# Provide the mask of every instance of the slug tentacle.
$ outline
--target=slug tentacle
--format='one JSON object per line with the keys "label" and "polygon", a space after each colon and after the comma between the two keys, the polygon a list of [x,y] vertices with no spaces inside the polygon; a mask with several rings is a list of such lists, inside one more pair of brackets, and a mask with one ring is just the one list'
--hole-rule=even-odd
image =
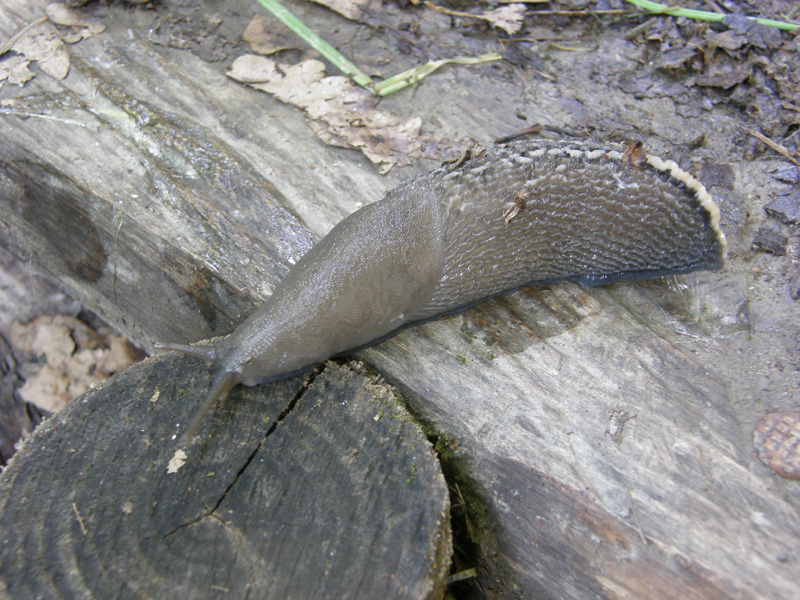
{"label": "slug tentacle", "polygon": [[287,376],[333,356],[375,342],[410,324],[452,312],[522,285],[570,280],[589,286],[722,267],[726,250],[718,208],[703,185],[674,162],[647,155],[640,143],[629,146],[588,142],[537,140],[522,138],[471,155],[404,182],[381,199],[347,217],[298,261],[265,304],[229,336],[213,345],[158,344],[157,348],[187,353],[213,363],[216,375],[208,399],[188,431],[189,436],[211,406],[237,383],[251,385]]}
{"label": "slug tentacle", "polygon": [[224,400],[231,389],[237,382],[235,374],[227,371],[219,371],[216,375],[209,391],[206,401],[197,413],[189,426],[182,435],[182,439],[189,441],[196,431],[199,425],[214,404],[219,400]]}
{"label": "slug tentacle", "polygon": [[217,351],[215,345],[194,345],[154,342],[153,349],[164,351],[175,351],[190,355],[213,363],[217,358]]}

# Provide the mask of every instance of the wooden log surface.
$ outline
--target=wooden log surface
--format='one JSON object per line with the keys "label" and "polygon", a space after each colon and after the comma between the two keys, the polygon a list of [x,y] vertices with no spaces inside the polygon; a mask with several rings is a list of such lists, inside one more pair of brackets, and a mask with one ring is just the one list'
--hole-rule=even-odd
{"label": "wooden log surface", "polygon": [[429,443],[390,392],[347,369],[334,366],[261,389],[246,388],[234,394],[222,412],[200,432],[204,442],[191,448],[185,465],[173,465],[175,422],[181,422],[186,406],[198,403],[210,381],[208,375],[193,369],[191,360],[174,356],[136,365],[100,388],[86,394],[38,429],[27,450],[6,470],[0,488],[0,524],[4,540],[1,560],[5,593],[16,598],[94,597],[172,597],[425,598],[441,597],[451,553],[447,488]]}
{"label": "wooden log surface", "polygon": [[[732,257],[724,272],[644,284],[619,284],[589,291],[571,283],[519,291],[462,313],[411,329],[359,356],[398,387],[413,413],[438,434],[440,455],[454,471],[476,549],[479,576],[470,591],[488,596],[562,598],[796,598],[800,529],[796,484],[779,479],[753,457],[750,433],[760,411],[797,408],[796,311],[786,283],[792,260],[750,253],[750,240],[777,185],[768,173],[782,164],[768,155],[742,160],[744,114],[707,101],[702,92],[656,79],[651,88],[633,82],[648,54],[616,33],[601,36],[596,54],[550,53],[545,67],[559,77],[543,80],[534,70],[511,64],[445,70],[416,89],[383,100],[380,107],[408,117],[422,116],[424,127],[450,139],[474,138],[484,143],[538,121],[560,128],[581,126],[600,138],[639,139],[655,154],[690,154],[721,205]],[[393,171],[385,178],[355,151],[327,147],[314,136],[297,110],[224,77],[231,60],[249,50],[236,42],[255,9],[239,1],[192,10],[163,1],[153,10],[95,6],[88,9],[108,26],[106,32],[69,48],[72,69],[62,82],[40,74],[23,88],[3,87],[0,243],[36,265],[135,342],[148,349],[153,340],[192,341],[227,333],[267,295],[298,257],[342,217],[430,163]],[[381,56],[399,42],[312,5],[291,3],[291,8],[351,55],[378,71]],[[149,34],[158,19],[220,17],[226,60],[207,63],[190,51],[154,44]],[[414,20],[418,31],[435,34],[438,46],[473,54],[495,49],[492,35],[482,41],[450,28],[450,18],[430,11],[412,13],[387,8],[384,17],[392,26]],[[34,437],[3,475],[4,491],[19,485],[18,463],[47,449],[48,438],[87,419],[74,407]],[[0,33],[6,39],[42,14],[43,3],[5,0],[0,5]],[[224,406],[212,412],[206,453],[219,457],[219,473],[241,466],[241,458],[225,459]],[[322,440],[348,426],[325,413],[306,434]],[[187,379],[205,391],[202,364],[182,362]],[[419,55],[398,56],[390,74],[419,62]],[[170,418],[184,420],[203,395],[199,393]],[[89,449],[99,456],[109,450],[106,434]],[[143,471],[161,476],[163,464],[152,458]],[[707,146],[690,151],[688,144],[703,133]],[[212,530],[197,535],[223,536],[217,523],[206,521]],[[69,534],[77,541],[80,524],[71,519]],[[109,490],[90,502],[114,501]],[[306,494],[325,493],[315,480]],[[269,478],[269,468],[251,476]]]}

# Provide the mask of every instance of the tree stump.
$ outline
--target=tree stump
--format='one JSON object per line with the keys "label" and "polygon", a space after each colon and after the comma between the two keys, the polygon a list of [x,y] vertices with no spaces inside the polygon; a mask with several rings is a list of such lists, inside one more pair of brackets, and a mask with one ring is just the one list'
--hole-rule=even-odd
{"label": "tree stump", "polygon": [[0,528],[4,540],[0,552],[4,589],[12,598],[139,597],[384,598],[441,598],[451,555],[447,488],[429,443],[392,392],[337,364],[301,377],[254,388],[240,388],[204,422],[187,451],[186,464],[174,463],[178,425],[187,421],[211,380],[191,358],[170,356],[136,365],[45,421],[3,473],[0,483]]}

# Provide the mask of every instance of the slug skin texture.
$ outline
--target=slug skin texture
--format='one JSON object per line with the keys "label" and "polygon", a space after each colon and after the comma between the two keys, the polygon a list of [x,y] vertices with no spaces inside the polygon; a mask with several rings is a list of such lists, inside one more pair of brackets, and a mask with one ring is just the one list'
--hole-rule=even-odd
{"label": "slug skin texture", "polygon": [[671,161],[646,155],[640,144],[625,145],[522,139],[497,146],[405,181],[380,200],[348,216],[297,262],[266,303],[229,336],[214,345],[157,344],[157,348],[185,352],[213,362],[216,377],[206,404],[196,421],[236,383],[252,385],[292,375],[328,358],[381,339],[402,326],[458,310],[521,285],[570,280],[591,286],[621,280],[634,280],[722,267],[726,251],[725,237],[719,227],[719,210],[702,184]]}

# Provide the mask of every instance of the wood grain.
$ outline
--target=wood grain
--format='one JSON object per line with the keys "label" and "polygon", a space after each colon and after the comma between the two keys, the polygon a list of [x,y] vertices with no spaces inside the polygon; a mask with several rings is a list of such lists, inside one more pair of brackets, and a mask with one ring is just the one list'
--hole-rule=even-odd
{"label": "wood grain", "polygon": [[201,426],[185,465],[170,475],[167,467],[177,447],[174,433],[191,418],[191,408],[200,402],[210,379],[190,358],[168,356],[134,366],[99,389],[87,393],[41,427],[3,473],[0,483],[0,526],[4,541],[0,555],[4,590],[12,597],[217,597],[224,593],[234,597],[373,598],[438,598],[442,595],[451,553],[447,488],[430,445],[390,391],[345,368],[331,365],[319,373],[257,388],[241,388]]}

